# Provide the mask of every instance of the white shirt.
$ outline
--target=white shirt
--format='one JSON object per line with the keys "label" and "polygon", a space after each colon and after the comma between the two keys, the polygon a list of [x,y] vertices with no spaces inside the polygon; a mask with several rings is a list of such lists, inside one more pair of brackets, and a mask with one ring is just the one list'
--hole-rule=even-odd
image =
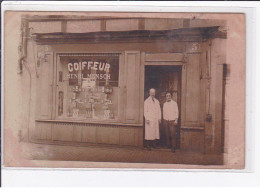
{"label": "white shirt", "polygon": [[172,121],[173,120],[179,119],[178,118],[179,113],[177,103],[173,100],[172,100],[168,102],[166,101],[163,106],[163,119]]}

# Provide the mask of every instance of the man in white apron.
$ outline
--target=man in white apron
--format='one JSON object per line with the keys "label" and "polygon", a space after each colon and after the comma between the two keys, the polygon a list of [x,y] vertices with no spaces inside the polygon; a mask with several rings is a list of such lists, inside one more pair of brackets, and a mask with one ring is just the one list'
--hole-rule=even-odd
{"label": "man in white apron", "polygon": [[154,148],[155,146],[155,140],[160,139],[159,134],[159,123],[161,123],[161,110],[159,102],[155,97],[155,89],[151,88],[149,92],[149,96],[150,95],[145,101],[144,103],[144,107],[145,127],[145,139],[147,142],[148,151],[149,150],[151,150],[151,144]]}

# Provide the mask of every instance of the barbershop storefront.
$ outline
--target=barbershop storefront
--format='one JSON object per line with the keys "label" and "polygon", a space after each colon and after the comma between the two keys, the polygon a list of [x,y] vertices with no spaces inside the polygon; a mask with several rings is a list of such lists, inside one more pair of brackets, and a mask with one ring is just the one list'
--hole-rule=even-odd
{"label": "barbershop storefront", "polygon": [[[35,107],[34,127],[30,132],[31,141],[64,143],[65,142],[107,144],[122,146],[128,146],[143,147],[144,137],[144,124],[143,111],[144,101],[148,96],[148,91],[151,87],[156,89],[156,97],[162,105],[165,100],[165,91],[171,91],[180,111],[178,128],[179,134],[179,148],[184,151],[209,152],[221,152],[223,145],[222,137],[223,133],[222,111],[223,101],[223,66],[225,62],[225,52],[222,48],[225,43],[226,34],[220,30],[220,26],[213,25],[206,27],[187,27],[183,28],[158,30],[138,25],[136,30],[108,30],[112,21],[107,20],[106,29],[101,31],[87,32],[70,32],[68,22],[61,32],[45,32],[37,31],[36,21],[27,23],[27,25],[34,25],[33,39],[29,40],[27,45],[28,53],[28,60],[37,57],[35,83],[36,95],[31,104]],[[34,46],[35,50],[33,54],[28,51]],[[138,22],[146,20],[134,19]]]}

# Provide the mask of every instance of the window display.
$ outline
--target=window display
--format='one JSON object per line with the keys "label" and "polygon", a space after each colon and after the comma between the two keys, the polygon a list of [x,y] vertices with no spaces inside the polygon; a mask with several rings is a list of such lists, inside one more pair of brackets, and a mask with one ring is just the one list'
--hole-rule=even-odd
{"label": "window display", "polygon": [[119,70],[119,56],[97,56],[60,56],[60,62],[57,67],[58,89],[57,117],[75,120],[117,120],[118,114],[118,98],[119,90],[118,86]]}

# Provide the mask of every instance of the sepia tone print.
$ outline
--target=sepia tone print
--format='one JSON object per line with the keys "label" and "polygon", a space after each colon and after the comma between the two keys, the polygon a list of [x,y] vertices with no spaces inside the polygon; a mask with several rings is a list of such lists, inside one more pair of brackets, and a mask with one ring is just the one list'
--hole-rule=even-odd
{"label": "sepia tone print", "polygon": [[4,92],[4,165],[8,167],[69,167],[158,168],[244,168],[245,98],[245,24],[244,14],[166,13],[129,13],[61,12],[12,12],[6,11],[4,22],[4,73],[5,77]]}

